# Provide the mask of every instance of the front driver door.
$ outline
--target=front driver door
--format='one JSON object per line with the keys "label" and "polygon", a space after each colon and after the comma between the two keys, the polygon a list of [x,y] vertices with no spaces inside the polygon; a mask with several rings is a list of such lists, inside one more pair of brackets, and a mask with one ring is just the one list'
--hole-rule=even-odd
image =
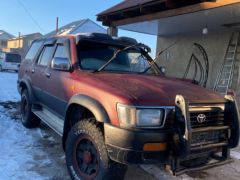
{"label": "front driver door", "polygon": [[[59,115],[63,117],[64,117],[65,113],[65,111],[68,101],[69,101],[70,93],[69,93],[73,84],[73,81],[71,77],[71,72],[59,69],[57,70],[50,67],[45,71],[48,75],[46,82],[48,85],[47,90],[49,94],[49,98],[48,105],[52,109]],[[70,55],[69,43],[68,39],[66,40],[60,40],[57,43],[56,49],[54,53],[53,58],[61,58],[65,60],[67,61],[65,62],[71,64]]]}

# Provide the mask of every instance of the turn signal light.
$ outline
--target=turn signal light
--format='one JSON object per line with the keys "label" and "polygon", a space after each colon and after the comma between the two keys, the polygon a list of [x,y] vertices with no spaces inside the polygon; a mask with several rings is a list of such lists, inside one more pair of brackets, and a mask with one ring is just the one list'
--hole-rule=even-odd
{"label": "turn signal light", "polygon": [[165,151],[167,148],[167,143],[146,143],[143,148],[144,151]]}

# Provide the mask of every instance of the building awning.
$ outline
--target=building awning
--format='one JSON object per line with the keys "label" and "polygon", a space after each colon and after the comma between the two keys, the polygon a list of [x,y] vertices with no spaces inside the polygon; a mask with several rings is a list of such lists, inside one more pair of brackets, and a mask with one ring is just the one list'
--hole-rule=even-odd
{"label": "building awning", "polygon": [[201,34],[201,30],[207,23],[210,29],[224,29],[224,24],[240,23],[236,21],[240,18],[239,8],[240,0],[126,0],[110,8],[97,15],[99,21],[102,21],[103,25],[114,27],[121,29],[137,32],[154,35],[161,35],[159,36],[172,35],[178,33],[200,32]]}
{"label": "building awning", "polygon": [[199,4],[203,2],[215,2],[215,0],[126,0],[108,9],[97,15],[99,21],[102,21],[103,25],[108,25],[106,26],[115,25],[123,25],[129,22],[127,21],[122,21],[130,18],[133,20],[134,17],[138,17],[147,15],[151,16],[147,18],[154,18],[155,13],[163,12],[171,10],[175,10],[180,8],[189,6]]}

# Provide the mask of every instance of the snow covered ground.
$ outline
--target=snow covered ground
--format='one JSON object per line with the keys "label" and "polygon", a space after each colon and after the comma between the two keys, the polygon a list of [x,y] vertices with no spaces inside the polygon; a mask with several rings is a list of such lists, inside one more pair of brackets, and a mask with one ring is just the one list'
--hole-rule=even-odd
{"label": "snow covered ground", "polygon": [[[61,180],[70,179],[67,172],[64,153],[62,150],[61,142],[61,138],[49,128],[45,125],[41,124],[40,128],[32,129],[27,129],[23,127],[20,120],[19,105],[20,97],[17,91],[16,85],[17,79],[17,74],[9,72],[0,72],[0,180],[16,180],[20,179],[29,180],[46,180],[50,179]],[[136,166],[130,166],[125,179],[128,180],[147,180],[156,179],[167,180],[171,179],[178,180],[182,179],[187,180],[199,179],[218,180],[226,179],[227,180],[240,180],[240,147],[235,149],[231,152],[234,162],[230,164],[203,171],[188,173],[177,177],[173,177],[168,173],[162,170],[162,168],[158,166],[145,165],[140,168]]]}
{"label": "snow covered ground", "polygon": [[20,100],[20,96],[17,90],[17,85],[16,87],[17,81],[17,73],[9,72],[1,72],[0,75],[0,102],[9,101],[13,101],[15,102]]}
{"label": "snow covered ground", "polygon": [[67,174],[65,168],[64,161],[64,157],[61,148],[58,149],[57,147],[62,147],[59,141],[54,139],[52,136],[48,135],[44,129],[47,129],[44,126],[39,129],[30,130],[23,127],[20,121],[20,115],[17,110],[19,103],[6,102],[8,103],[1,103],[2,107],[0,106],[0,171],[0,180],[15,179],[54,179],[63,177]]}

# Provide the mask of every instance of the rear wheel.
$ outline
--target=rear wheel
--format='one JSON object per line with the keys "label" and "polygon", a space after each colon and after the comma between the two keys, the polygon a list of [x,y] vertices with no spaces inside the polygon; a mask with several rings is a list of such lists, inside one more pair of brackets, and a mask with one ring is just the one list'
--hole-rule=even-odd
{"label": "rear wheel", "polygon": [[109,159],[106,147],[104,141],[103,135],[100,129],[94,124],[92,120],[88,119],[87,120],[83,120],[77,123],[71,130],[68,135],[66,143],[66,159],[68,170],[73,180],[74,179],[112,179],[116,180],[124,178],[127,168],[127,166],[115,162]]}
{"label": "rear wheel", "polygon": [[26,89],[24,90],[23,91],[21,97],[21,111],[22,119],[22,123],[25,127],[30,128],[38,127],[39,126],[41,121],[40,120],[35,114],[34,115],[31,109],[32,108],[32,104],[29,97],[28,92]]}

